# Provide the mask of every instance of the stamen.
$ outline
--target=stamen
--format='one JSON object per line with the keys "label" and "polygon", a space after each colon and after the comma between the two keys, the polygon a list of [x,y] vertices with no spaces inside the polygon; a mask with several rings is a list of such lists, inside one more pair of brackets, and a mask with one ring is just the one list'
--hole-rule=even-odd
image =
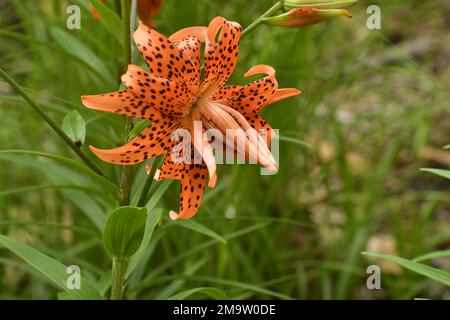
{"label": "stamen", "polygon": [[266,143],[263,137],[257,133],[255,129],[250,125],[243,115],[234,109],[225,105],[218,104],[218,106],[233,116],[235,120],[239,123],[249,136],[251,143],[257,141],[257,148],[264,156],[267,159],[271,162],[271,166],[267,168],[275,171],[277,170],[277,164],[270,151],[268,148]]}
{"label": "stamen", "polygon": [[198,115],[194,114],[192,123],[191,128],[191,133],[193,136],[193,144],[196,151],[200,153],[208,169],[209,174],[210,178],[208,186],[211,188],[215,187],[217,179],[216,168],[216,162],[214,154],[212,149],[208,141],[204,135],[203,130],[203,126],[202,122],[199,118]]}
{"label": "stamen", "polygon": [[[237,111],[229,107],[213,102],[208,101],[201,110],[205,124],[211,127],[211,122],[225,135],[226,130],[234,130],[234,135],[237,140],[237,145],[245,146],[245,148],[244,157],[247,158],[257,159],[261,165],[272,171],[277,171],[277,164],[269,150],[263,138],[253,129],[245,118]],[[242,155],[241,148],[236,148],[234,141],[232,143],[226,136],[227,146],[232,145],[235,152]]]}

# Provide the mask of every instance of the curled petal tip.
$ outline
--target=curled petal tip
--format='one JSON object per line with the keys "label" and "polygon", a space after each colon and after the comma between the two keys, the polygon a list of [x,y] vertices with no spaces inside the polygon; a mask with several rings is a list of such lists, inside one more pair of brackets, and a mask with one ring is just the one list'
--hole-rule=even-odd
{"label": "curled petal tip", "polygon": [[169,212],[169,216],[171,220],[175,221],[179,219],[179,215],[174,211],[172,210]]}
{"label": "curled petal tip", "polygon": [[268,65],[255,65],[244,74],[244,77],[247,78],[254,75],[259,74],[275,75],[276,73],[275,69],[272,67]]}
{"label": "curled petal tip", "polygon": [[267,169],[271,172],[277,172],[278,170],[278,166],[274,164],[271,164],[265,168]]}
{"label": "curled petal tip", "polygon": [[210,177],[208,185],[209,188],[215,188],[217,181],[217,175],[215,172],[214,175]]}

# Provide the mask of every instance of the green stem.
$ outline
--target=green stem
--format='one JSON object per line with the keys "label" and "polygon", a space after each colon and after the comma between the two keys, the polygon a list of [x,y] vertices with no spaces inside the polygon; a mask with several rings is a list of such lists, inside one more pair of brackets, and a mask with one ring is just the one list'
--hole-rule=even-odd
{"label": "green stem", "polygon": [[271,16],[274,14],[283,7],[283,1],[279,1],[267,11],[250,25],[246,28],[244,30],[241,35],[241,39],[253,31],[262,23],[263,19]]}
{"label": "green stem", "polygon": [[148,198],[148,194],[153,182],[156,171],[160,166],[162,162],[163,158],[163,155],[160,155],[155,158],[151,170],[147,177],[142,191],[137,205],[139,207],[143,207],[147,204]]}
{"label": "green stem", "polygon": [[[128,65],[132,63],[132,53],[131,34],[134,28],[136,3],[137,0],[132,0],[133,3],[130,7],[130,0],[121,0],[121,6],[122,26],[123,30],[124,62],[123,68],[125,73],[127,71]],[[119,258],[113,258],[112,265],[111,300],[122,300],[123,296],[126,267],[126,260]],[[130,201],[131,185],[131,176],[132,170],[131,166],[123,166],[120,183],[121,192],[120,193],[119,205],[124,206],[129,205]],[[127,143],[129,135],[133,127],[133,123],[131,117],[125,117],[125,143]]]}
{"label": "green stem", "polygon": [[1,67],[0,69],[0,77],[6,81],[38,114],[61,138],[78,156],[88,167],[101,176],[105,176],[101,169],[85,155],[82,151],[70,138],[51,118],[47,116],[40,106],[33,101],[16,81],[9,76]]}
{"label": "green stem", "polygon": [[113,258],[112,263],[112,279],[111,296],[111,300],[122,300],[123,298],[124,284],[126,268],[126,260],[118,258]]}
{"label": "green stem", "polygon": [[[132,14],[129,0],[121,0],[122,25],[124,37],[123,41],[124,51],[124,72],[126,72],[129,64],[132,63],[132,56],[131,33],[134,27],[135,11]],[[131,180],[132,166],[123,166],[122,171],[120,184],[121,192],[119,203],[120,206],[124,206],[130,203],[131,184]],[[125,117],[125,139],[124,143],[128,143],[128,138],[133,126],[132,118],[128,117]],[[136,7],[136,0],[132,0],[134,10]]]}
{"label": "green stem", "polygon": [[131,54],[131,9],[130,0],[121,0],[122,25],[123,33],[124,60],[124,71],[126,72],[128,64],[130,64],[132,59]]}

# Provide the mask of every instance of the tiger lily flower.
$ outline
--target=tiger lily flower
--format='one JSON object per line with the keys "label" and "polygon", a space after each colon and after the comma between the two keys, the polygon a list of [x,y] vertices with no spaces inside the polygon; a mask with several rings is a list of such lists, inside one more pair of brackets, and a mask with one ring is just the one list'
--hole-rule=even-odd
{"label": "tiger lily flower", "polygon": [[[242,140],[248,148],[242,155],[246,158],[255,157],[260,165],[271,170],[277,170],[277,165],[268,148],[268,142],[258,133],[260,129],[268,131],[268,137],[273,136],[272,127],[257,113],[265,106],[300,93],[297,89],[279,89],[273,68],[266,65],[256,65],[244,75],[266,74],[263,78],[244,86],[227,86],[226,83],[234,70],[238,57],[238,46],[242,29],[238,23],[228,21],[222,17],[215,17],[207,27],[193,27],[182,29],[168,38],[141,23],[133,35],[135,42],[149,69],[149,72],[135,65],[129,65],[127,73],[121,78],[126,87],[124,91],[82,97],[83,104],[88,108],[120,114],[152,121],[151,125],[142,131],[140,135],[121,147],[109,150],[103,150],[90,146],[91,150],[102,160],[112,164],[125,165],[133,165],[158,155],[167,154],[158,175],[158,179],[175,179],[181,181],[179,213],[171,211],[170,216],[173,220],[192,218],[198,211],[206,184],[209,175],[209,186],[214,187],[217,179],[216,168],[216,161],[208,140],[203,133],[212,128],[224,134],[229,129],[240,130],[236,140]],[[172,135],[178,128],[188,130],[193,138],[189,143],[201,156],[200,163],[190,163],[175,161],[173,155],[179,142],[173,140]],[[204,72],[201,67],[201,43],[205,43],[204,60]],[[236,141],[224,141],[227,147],[234,148]],[[200,134],[194,129],[200,125]]]}

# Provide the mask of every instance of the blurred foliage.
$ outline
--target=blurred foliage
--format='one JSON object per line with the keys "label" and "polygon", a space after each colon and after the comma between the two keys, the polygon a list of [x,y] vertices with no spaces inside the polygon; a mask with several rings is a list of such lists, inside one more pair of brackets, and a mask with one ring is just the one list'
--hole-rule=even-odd
{"label": "blurred foliage", "polygon": [[[304,94],[265,109],[262,114],[285,138],[280,143],[280,170],[276,176],[260,176],[257,166],[222,166],[219,170],[218,187],[208,191],[196,221],[209,228],[203,232],[167,220],[167,211],[178,207],[178,183],[165,184],[168,190],[154,206],[162,209],[163,220],[155,230],[144,258],[130,278],[128,298],[167,298],[192,288],[207,287],[180,296],[203,297],[219,289],[232,298],[373,299],[450,298],[448,288],[389,262],[361,255],[362,250],[411,258],[430,252],[448,249],[450,242],[449,213],[449,181],[420,171],[423,167],[447,169],[450,165],[449,153],[440,148],[449,143],[450,41],[450,3],[446,0],[417,1],[361,1],[352,10],[353,20],[341,20],[302,29],[285,29],[263,26],[241,42],[239,63],[230,82],[243,85],[243,75],[253,64],[269,64],[276,68],[281,87],[298,87]],[[80,96],[117,90],[121,71],[121,46],[99,21],[92,20],[87,1],[31,0],[0,0],[0,63],[59,124],[67,113],[76,109],[86,121],[87,132],[85,144],[108,148],[120,145],[123,134],[123,117],[87,110],[80,104]],[[63,263],[79,265],[85,278],[102,286],[109,275],[110,262],[102,247],[101,229],[107,213],[113,209],[115,203],[88,177],[57,162],[40,157],[12,154],[0,154],[0,232],[26,243]],[[5,83],[0,82],[0,150],[19,149],[41,151],[72,157],[71,152]],[[166,0],[154,23],[162,34],[168,35],[182,27],[206,24],[218,14],[247,26],[272,4],[273,0]],[[5,249],[0,249],[0,298],[56,298],[57,291],[45,282],[42,277]],[[65,22],[68,3],[78,3],[82,9],[82,30],[67,30]],[[376,263],[382,267],[382,290],[369,291],[366,287],[366,267]],[[367,6],[377,2],[382,8],[382,30],[366,29]],[[449,266],[448,255],[427,260],[428,265],[443,269]],[[134,167],[135,193],[145,178],[145,166]],[[120,169],[103,163],[90,156],[117,181]],[[293,142],[302,140],[312,148]]]}

